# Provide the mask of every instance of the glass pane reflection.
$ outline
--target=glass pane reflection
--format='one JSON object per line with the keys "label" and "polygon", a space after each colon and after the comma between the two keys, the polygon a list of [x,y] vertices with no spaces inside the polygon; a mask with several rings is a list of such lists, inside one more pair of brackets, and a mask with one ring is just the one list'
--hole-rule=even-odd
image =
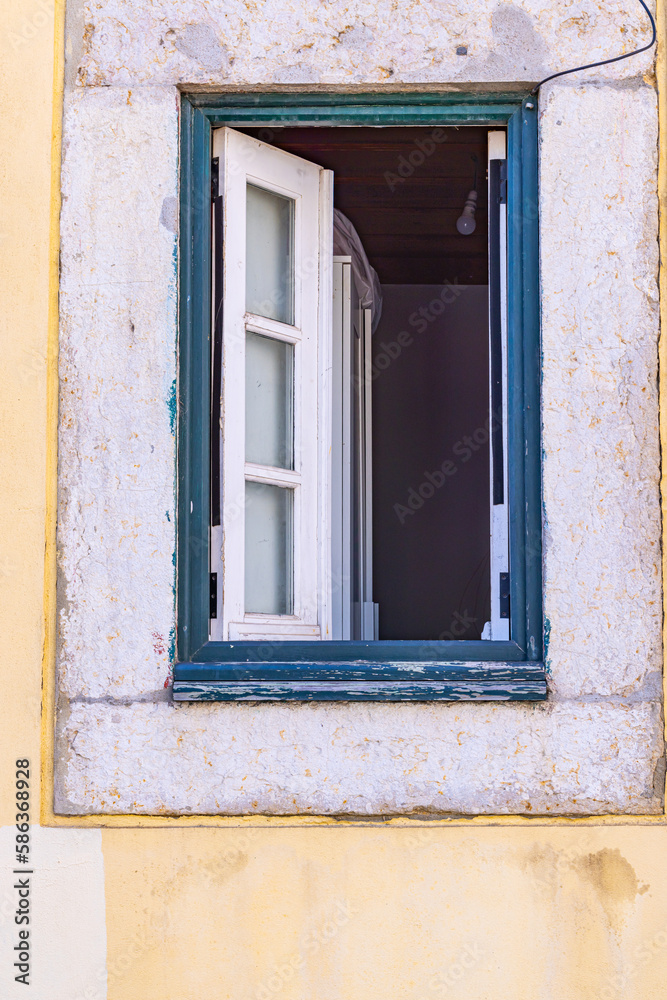
{"label": "glass pane reflection", "polygon": [[245,533],[245,612],[283,615],[292,613],[293,602],[292,593],[292,544],[293,490],[268,484],[246,481]]}
{"label": "glass pane reflection", "polygon": [[294,320],[294,201],[248,183],[246,210],[246,308],[248,312],[292,325]]}
{"label": "glass pane reflection", "polygon": [[289,469],[293,468],[293,365],[294,347],[290,344],[248,331],[246,338],[245,452],[246,462]]}

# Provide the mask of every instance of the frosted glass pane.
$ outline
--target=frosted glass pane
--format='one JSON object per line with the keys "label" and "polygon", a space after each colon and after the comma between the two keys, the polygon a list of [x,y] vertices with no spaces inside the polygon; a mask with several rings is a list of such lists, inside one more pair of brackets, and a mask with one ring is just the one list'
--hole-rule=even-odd
{"label": "frosted glass pane", "polygon": [[245,456],[247,462],[289,469],[293,468],[293,345],[253,333],[248,331],[246,338]]}
{"label": "frosted glass pane", "polygon": [[292,489],[246,481],[245,533],[245,612],[275,614],[292,614]]}
{"label": "frosted glass pane", "polygon": [[248,312],[289,324],[294,323],[294,277],[293,228],[294,204],[292,200],[248,183],[247,188],[246,221],[246,308]]}

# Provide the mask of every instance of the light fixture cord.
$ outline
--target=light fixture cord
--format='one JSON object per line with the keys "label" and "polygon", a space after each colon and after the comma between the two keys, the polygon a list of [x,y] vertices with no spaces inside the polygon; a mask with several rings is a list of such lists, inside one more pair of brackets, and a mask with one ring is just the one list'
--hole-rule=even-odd
{"label": "light fixture cord", "polygon": [[625,59],[634,56],[651,48],[656,43],[656,27],[654,19],[647,5],[643,0],[638,1],[644,9],[650,21],[652,30],[652,37],[649,43],[630,52],[615,57],[555,73],[541,80],[531,91],[531,95],[535,95],[541,86],[547,82],[559,77],[591,68],[599,67]]}

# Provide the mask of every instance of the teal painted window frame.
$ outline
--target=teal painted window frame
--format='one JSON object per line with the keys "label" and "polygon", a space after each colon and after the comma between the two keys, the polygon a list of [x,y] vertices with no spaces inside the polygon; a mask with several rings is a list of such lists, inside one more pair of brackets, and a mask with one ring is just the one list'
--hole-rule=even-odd
{"label": "teal painted window frame", "polygon": [[[538,248],[538,140],[536,99],[524,94],[397,93],[393,94],[288,93],[181,94],[181,127],[177,589],[177,660],[174,670],[173,698],[178,701],[281,700],[494,700],[542,701],[547,695],[543,653],[541,517],[540,362]],[[508,372],[511,606],[511,641],[245,642],[209,641],[209,448],[211,309],[211,134],[213,126],[352,125],[454,125],[464,122],[508,127]]]}

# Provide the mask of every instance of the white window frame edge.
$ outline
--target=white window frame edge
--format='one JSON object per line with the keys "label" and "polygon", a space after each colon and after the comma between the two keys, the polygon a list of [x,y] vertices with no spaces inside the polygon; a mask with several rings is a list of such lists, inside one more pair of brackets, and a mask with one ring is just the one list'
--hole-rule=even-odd
{"label": "white window frame edge", "polygon": [[[507,234],[507,205],[502,203],[499,207],[500,215],[500,262],[501,335],[502,357],[502,419],[504,504],[493,504],[493,438],[491,427],[494,416],[492,409],[492,381],[491,354],[489,354],[489,473],[490,495],[490,552],[491,618],[483,634],[483,639],[510,640],[510,618],[500,618],[500,573],[510,573],[509,556],[509,486],[508,463],[508,343]],[[506,160],[506,131],[490,130],[488,134],[488,161],[495,159]],[[491,322],[489,322],[489,348],[491,352]]]}

